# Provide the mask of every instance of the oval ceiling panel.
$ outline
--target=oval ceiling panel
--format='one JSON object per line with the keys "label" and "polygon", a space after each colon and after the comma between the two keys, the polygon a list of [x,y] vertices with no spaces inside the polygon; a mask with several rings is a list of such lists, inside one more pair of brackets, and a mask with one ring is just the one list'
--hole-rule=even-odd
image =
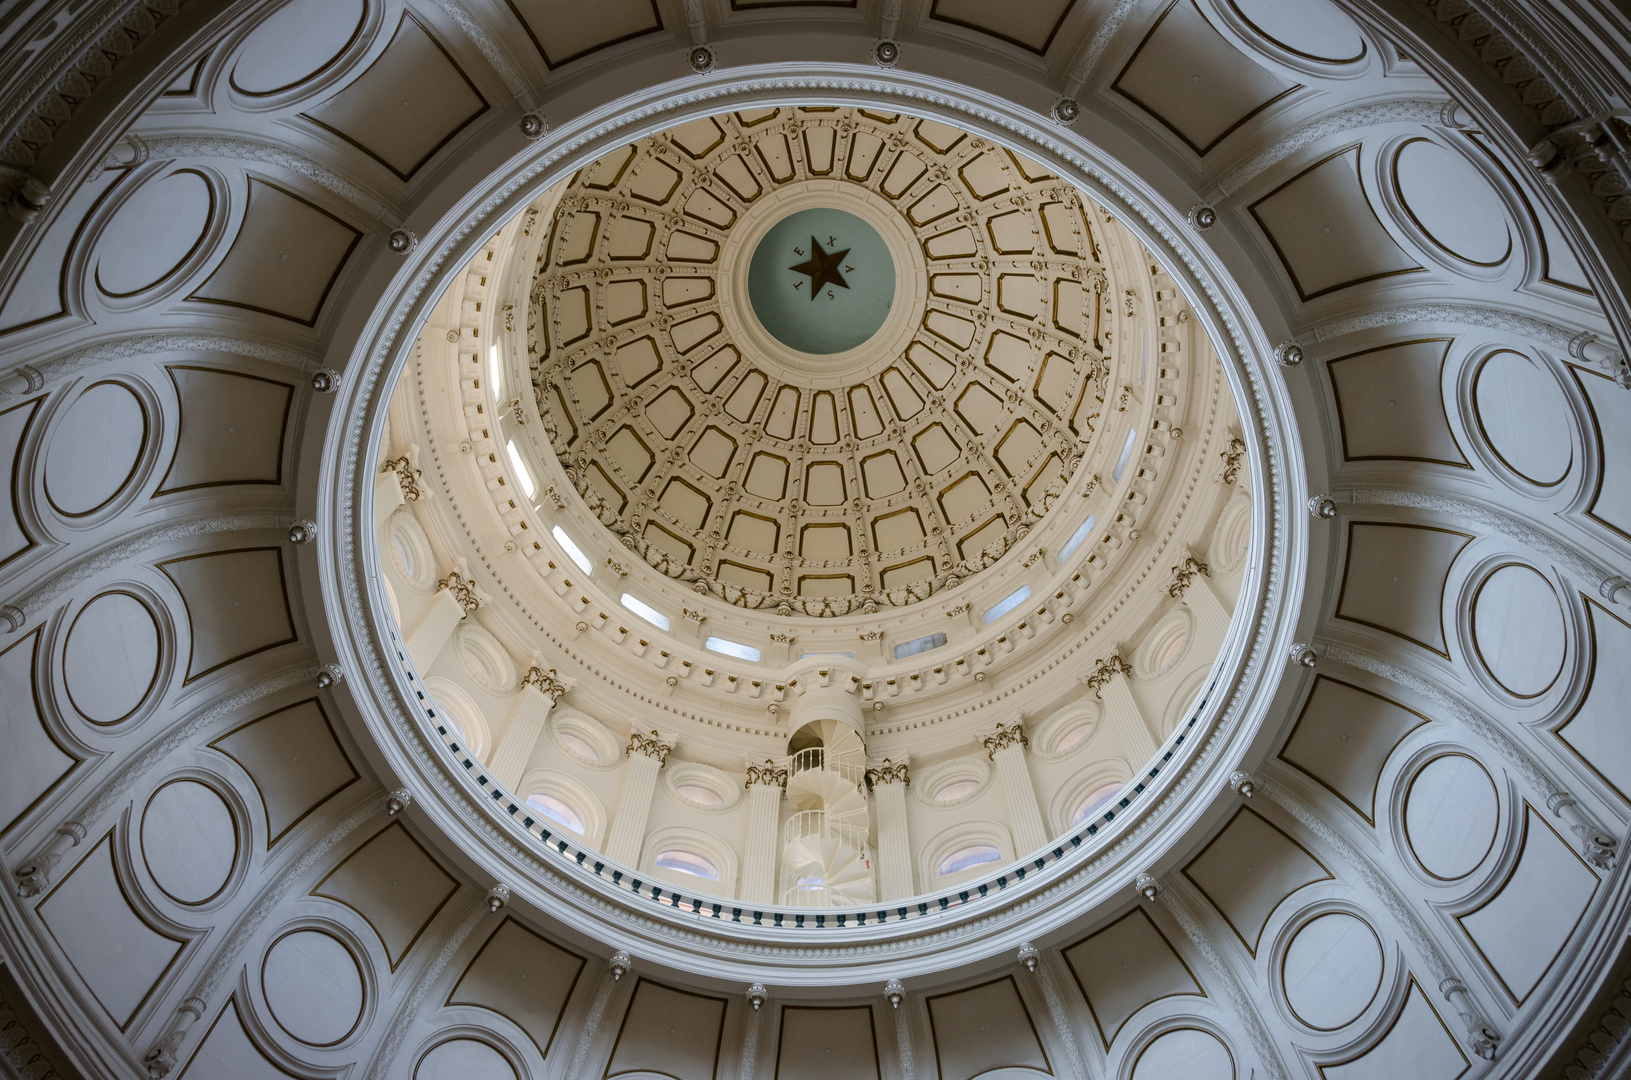
{"label": "oval ceiling panel", "polygon": [[1336,64],[1352,63],[1364,57],[1366,44],[1356,25],[1348,16],[1326,0],[1229,0],[1232,7],[1253,29],[1267,40],[1285,50],[1314,61]]}
{"label": "oval ceiling panel", "polygon": [[1286,951],[1283,967],[1283,992],[1292,1011],[1305,1025],[1320,1030],[1334,1030],[1352,1023],[1364,1013],[1380,988],[1384,965],[1383,951],[1375,933],[1360,919],[1344,913],[1333,913],[1316,917],[1297,931]]}
{"label": "oval ceiling panel", "polygon": [[359,965],[349,948],[331,934],[315,930],[300,930],[281,937],[268,952],[262,967],[262,990],[275,1020],[289,1035],[311,1046],[331,1046],[351,1035],[361,1017],[366,993]]}
{"label": "oval ceiling panel", "polygon": [[146,183],[121,207],[97,243],[96,280],[99,288],[110,297],[128,297],[162,282],[180,268],[201,244],[214,211],[214,191],[201,173],[191,170],[180,170]]}
{"label": "oval ceiling panel", "polygon": [[1412,220],[1437,246],[1456,258],[1478,266],[1494,266],[1506,260],[1512,249],[1511,233],[1505,204],[1483,175],[1459,154],[1430,140],[1416,137],[1403,145],[1394,157],[1394,183],[1397,196]]}
{"label": "oval ceiling panel", "polygon": [[164,893],[181,904],[202,904],[215,898],[226,885],[237,857],[238,833],[233,814],[223,798],[209,786],[193,780],[177,780],[164,785],[153,795],[144,811],[141,828],[142,853],[149,871]]}
{"label": "oval ceiling panel", "polygon": [[415,1073],[415,1080],[515,1080],[515,1071],[504,1056],[488,1044],[471,1039],[461,1038],[441,1043],[424,1056]]}
{"label": "oval ceiling panel", "polygon": [[94,724],[115,724],[131,716],[147,697],[158,677],[161,645],[158,622],[145,603],[127,592],[109,592],[98,596],[83,608],[71,626],[64,651],[63,676],[68,695],[76,710]]}
{"label": "oval ceiling panel", "polygon": [[1479,587],[1473,601],[1472,624],[1475,652],[1487,671],[1507,691],[1518,697],[1536,697],[1552,687],[1561,672],[1567,643],[1563,613],[1551,584],[1540,573],[1526,566],[1513,564],[1496,569]]}
{"label": "oval ceiling panel", "polygon": [[1133,1069],[1133,1080],[1171,1080],[1181,1077],[1185,1080],[1234,1080],[1235,1072],[1232,1056],[1222,1042],[1210,1033],[1197,1029],[1185,1028],[1169,1032],[1157,1038],[1140,1055]]}
{"label": "oval ceiling panel", "polygon": [[1416,774],[1407,791],[1404,818],[1406,838],[1419,863],[1432,875],[1449,881],[1466,876],[1479,865],[1494,843],[1499,815],[1498,795],[1489,774],[1474,760],[1462,754],[1449,754],[1432,760]]}
{"label": "oval ceiling panel", "polygon": [[253,96],[264,96],[290,89],[314,77],[336,60],[360,33],[366,11],[364,0],[292,0],[266,19],[249,38],[230,76],[234,89]]}
{"label": "oval ceiling panel", "polygon": [[140,399],[128,388],[112,381],[92,385],[73,402],[56,426],[45,456],[44,480],[47,497],[56,509],[67,516],[82,516],[101,509],[117,496],[133,478],[148,438],[148,415]]}
{"label": "oval ceiling panel", "polygon": [[1563,480],[1572,465],[1573,454],[1570,417],[1566,401],[1556,381],[1529,357],[1507,349],[1491,354],[1478,369],[1473,390],[1476,416],[1480,429],[1503,464],[1536,486],[1551,486]]}

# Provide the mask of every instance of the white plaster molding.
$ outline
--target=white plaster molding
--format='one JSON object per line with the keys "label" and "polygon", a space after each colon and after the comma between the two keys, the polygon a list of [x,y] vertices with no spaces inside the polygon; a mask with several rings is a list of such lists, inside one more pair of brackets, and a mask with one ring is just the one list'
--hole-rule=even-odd
{"label": "white plaster molding", "polygon": [[1216,186],[1224,196],[1232,196],[1270,168],[1308,146],[1331,135],[1387,124],[1410,124],[1433,125],[1440,123],[1444,100],[1398,99],[1370,103],[1321,115],[1316,119],[1275,138],[1272,144],[1224,176]]}
{"label": "white plaster molding", "polygon": [[1562,818],[1579,840],[1584,857],[1600,870],[1613,866],[1618,845],[1618,838],[1581,810],[1575,797],[1553,779],[1517,741],[1497,722],[1435,681],[1366,652],[1335,642],[1326,645],[1326,655],[1332,659],[1378,675],[1439,704],[1513,767],[1556,815]]}
{"label": "white plaster molding", "polygon": [[[59,382],[81,372],[115,361],[174,352],[218,352],[261,360],[302,372],[312,371],[318,362],[314,355],[280,345],[231,335],[201,332],[137,333],[74,349],[65,354],[44,359],[35,358],[28,366],[34,368],[41,377],[41,385]],[[27,357],[27,349],[18,349],[15,357],[19,362]]]}
{"label": "white plaster molding", "polygon": [[422,1009],[438,978],[468,937],[485,918],[500,909],[490,906],[488,896],[483,895],[471,902],[465,915],[444,941],[431,963],[415,977],[412,991],[397,1008],[384,1038],[374,1055],[367,1074],[368,1080],[387,1080],[403,1042],[414,1024],[422,1019]]}
{"label": "white plaster molding", "polygon": [[1353,488],[1351,493],[1354,504],[1400,506],[1431,511],[1452,520],[1473,520],[1551,558],[1582,579],[1588,593],[1600,592],[1602,586],[1616,576],[1576,548],[1559,538],[1550,530],[1519,518],[1504,510],[1475,499],[1453,494],[1405,489]]}
{"label": "white plaster molding", "polygon": [[538,102],[528,83],[485,29],[459,0],[433,0],[437,7],[453,20],[477,48],[499,76],[509,93],[526,109],[533,109]]}
{"label": "white plaster molding", "polygon": [[1205,930],[1199,925],[1185,901],[1171,888],[1159,888],[1156,898],[1180,925],[1195,947],[1207,961],[1219,982],[1232,1009],[1244,1028],[1257,1058],[1272,1080],[1292,1080],[1262,1020],[1240,980],[1213,945]]}
{"label": "white plaster molding", "polygon": [[177,159],[196,158],[217,158],[252,162],[274,166],[303,177],[344,200],[373,220],[389,227],[401,226],[403,218],[383,201],[302,153],[272,143],[234,136],[196,134],[149,137],[146,141],[150,152],[157,157]]}
{"label": "white plaster molding", "polygon": [[[1372,860],[1363,854],[1317,814],[1271,777],[1255,777],[1257,789],[1333,849],[1352,867],[1366,887],[1383,905],[1430,971],[1432,983],[1441,987],[1452,982],[1466,990],[1457,973],[1418,915]],[[1479,1048],[1499,1043],[1500,1037],[1489,1020],[1480,1014],[1474,1017],[1458,1006],[1465,1022],[1467,1045],[1483,1056]]]}

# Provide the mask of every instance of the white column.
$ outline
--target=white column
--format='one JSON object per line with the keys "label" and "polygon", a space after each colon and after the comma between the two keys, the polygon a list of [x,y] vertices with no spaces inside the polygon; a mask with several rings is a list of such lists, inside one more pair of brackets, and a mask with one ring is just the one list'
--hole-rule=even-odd
{"label": "white column", "polygon": [[512,715],[501,739],[488,764],[494,779],[503,786],[513,791],[525,770],[551,709],[568,688],[552,667],[546,671],[535,663],[523,678]]}
{"label": "white column", "polygon": [[876,801],[878,842],[878,870],[881,899],[886,901],[906,898],[915,894],[915,888],[905,800],[906,789],[909,784],[908,758],[898,760],[886,759],[868,768],[866,775]]}
{"label": "white column", "polygon": [[995,765],[999,785],[1005,797],[1017,857],[1023,857],[1044,846],[1048,840],[1025,756],[1026,741],[1022,724],[1016,721],[1013,725],[998,725],[996,731],[982,739],[990,759]]}
{"label": "white column", "polygon": [[1102,702],[1102,722],[1118,735],[1130,766],[1136,771],[1155,754],[1158,745],[1127,682],[1132,667],[1118,656],[1114,656],[1103,662],[1093,678],[1108,676],[1094,688]]}
{"label": "white column", "polygon": [[448,576],[439,582],[439,588],[431,606],[407,640],[408,651],[416,667],[423,672],[434,661],[448,641],[459,621],[480,606],[481,601],[462,558]]}
{"label": "white column", "polygon": [[445,646],[458,622],[464,618],[466,611],[450,590],[439,590],[431,606],[408,639],[408,651],[418,670],[425,670]]}
{"label": "white column", "polygon": [[630,868],[637,868],[659,771],[676,741],[672,736],[664,737],[654,730],[648,733],[636,729],[632,734],[626,758],[623,785],[605,849],[608,858]]}
{"label": "white column", "polygon": [[1174,585],[1193,617],[1195,630],[1204,645],[1213,651],[1221,645],[1228,631],[1231,615],[1223,606],[1204,577],[1208,575],[1204,565],[1191,558],[1183,565],[1192,566],[1197,572],[1195,576]]}
{"label": "white column", "polygon": [[421,473],[418,468],[419,450],[417,444],[409,444],[404,454],[384,462],[377,477],[374,495],[376,528],[384,523],[396,509],[407,501],[417,501],[422,493],[419,483]]}
{"label": "white column", "polygon": [[405,503],[402,487],[394,470],[387,468],[377,476],[374,495],[376,528],[382,527],[395,511]]}
{"label": "white column", "polygon": [[775,904],[775,883],[779,848],[778,839],[781,804],[788,776],[787,768],[773,759],[767,759],[762,763],[749,763],[747,767],[748,825],[740,898],[750,903]]}

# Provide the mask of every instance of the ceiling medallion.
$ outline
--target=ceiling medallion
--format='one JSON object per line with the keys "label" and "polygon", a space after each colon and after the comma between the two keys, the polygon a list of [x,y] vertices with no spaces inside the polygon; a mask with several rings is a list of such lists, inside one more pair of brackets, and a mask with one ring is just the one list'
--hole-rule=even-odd
{"label": "ceiling medallion", "polygon": [[861,218],[838,208],[810,207],[781,218],[759,241],[748,266],[748,294],[754,317],[777,340],[795,351],[826,356],[862,346],[880,330],[889,313],[895,293],[895,266],[884,240]]}

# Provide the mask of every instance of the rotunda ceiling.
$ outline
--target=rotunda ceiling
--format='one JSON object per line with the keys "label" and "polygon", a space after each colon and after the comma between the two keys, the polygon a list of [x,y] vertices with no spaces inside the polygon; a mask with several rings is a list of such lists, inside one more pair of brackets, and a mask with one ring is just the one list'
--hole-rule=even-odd
{"label": "rotunda ceiling", "polygon": [[[1626,1019],[1631,753],[1625,736],[1631,549],[1628,255],[1626,13],[1596,0],[764,0],[281,0],[33,0],[0,14],[0,645],[0,1071],[92,1077],[645,1078],[1121,1077],[1127,1080],[1607,1078],[1631,1069]],[[776,492],[754,470],[774,456],[786,475]]]}
{"label": "rotunda ceiling", "polygon": [[[980,897],[1050,836],[1070,836],[1030,870],[1031,883],[1082,869],[1069,853],[1151,817],[1191,751],[1152,757],[1218,721],[1227,687],[1246,677],[1238,646],[1222,674],[1212,669],[1231,638],[1231,609],[1263,602],[1266,532],[1252,524],[1256,482],[1225,367],[1178,284],[1118,218],[1028,155],[942,121],[864,108],[781,107],[700,116],[589,160],[529,202],[476,250],[432,307],[392,399],[376,489],[387,616],[377,627],[437,737],[430,747],[486,791],[501,825],[588,868],[591,888],[628,889],[620,864],[678,890],[798,908],[855,908],[967,882]],[[641,805],[632,788],[604,789],[623,740],[633,754],[656,753],[672,782],[657,787],[679,816],[642,850],[609,819],[608,803]],[[1048,765],[1018,820],[997,824],[972,798],[991,789],[997,752],[1027,745]],[[909,765],[926,770],[926,793],[875,820],[864,791],[879,775],[906,783]],[[783,775],[796,813],[778,823],[773,803],[741,798],[743,761],[749,787]],[[807,830],[769,853],[734,841],[746,815],[768,814],[749,830]],[[929,813],[913,842],[887,841],[917,812]],[[519,692],[523,722],[486,703]],[[1105,695],[1140,718],[1110,721]]]}
{"label": "rotunda ceiling", "polygon": [[754,109],[691,121],[610,153],[562,184],[531,291],[527,346],[537,403],[554,450],[596,515],[647,561],[740,606],[825,615],[914,603],[997,562],[1058,500],[1099,431],[1117,360],[1114,290],[1102,248],[1108,223],[1081,194],[1033,160],[938,121],[863,108]]}

